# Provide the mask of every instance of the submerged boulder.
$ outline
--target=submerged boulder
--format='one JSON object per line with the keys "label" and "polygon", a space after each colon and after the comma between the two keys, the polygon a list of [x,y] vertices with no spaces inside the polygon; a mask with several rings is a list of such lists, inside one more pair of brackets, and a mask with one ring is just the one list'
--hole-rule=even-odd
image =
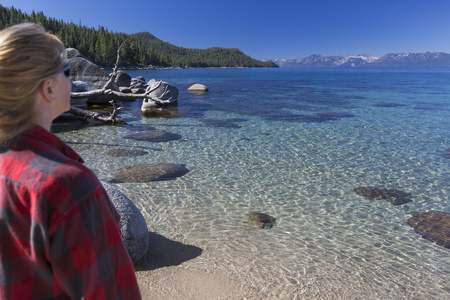
{"label": "submerged boulder", "polygon": [[244,217],[244,222],[248,224],[249,226],[262,229],[269,229],[273,227],[276,223],[276,218],[264,213],[256,212],[250,212],[252,213],[247,213]]}
{"label": "submerged boulder", "polygon": [[155,130],[154,131],[150,131],[137,133],[128,135],[123,138],[130,139],[132,139],[140,141],[148,141],[156,143],[159,142],[168,142],[173,140],[177,140],[182,138],[182,136],[178,134],[163,131],[159,131]]}
{"label": "submerged boulder", "polygon": [[189,172],[189,171],[184,164],[140,164],[142,165],[137,165],[125,167],[115,174],[114,178],[111,182],[117,183],[130,182],[137,182],[141,183],[145,182],[167,180],[172,180],[182,176]]}
{"label": "submerged boulder", "polygon": [[353,189],[357,194],[365,197],[371,200],[385,200],[389,201],[392,205],[400,205],[405,204],[412,201],[409,197],[413,195],[410,193],[392,189],[380,188],[369,186],[365,187],[361,187]]}
{"label": "submerged boulder", "polygon": [[450,249],[450,212],[430,211],[428,212],[422,212],[414,213],[412,217],[407,221],[408,225],[414,228],[415,232],[419,234],[424,238],[434,242],[438,245],[442,246],[446,248]]}
{"label": "submerged boulder", "polygon": [[450,158],[450,148],[449,148],[445,150],[442,154],[443,157],[446,158]]}
{"label": "submerged boulder", "polygon": [[197,120],[207,125],[214,126],[214,127],[233,128],[241,128],[241,126],[236,124],[231,120],[226,120],[208,119],[199,119]]}
{"label": "submerged boulder", "polygon": [[102,184],[120,216],[121,216],[120,225],[120,232],[123,242],[129,253],[135,267],[141,266],[147,264],[146,256],[149,246],[149,235],[146,222],[144,218],[139,210],[130,199],[117,189],[106,182],[102,182]]}
{"label": "submerged boulder", "polygon": [[121,157],[125,156],[132,157],[142,156],[148,154],[148,152],[143,150],[136,149],[132,149],[116,148],[117,149],[112,149],[106,152],[106,154],[115,157]]}

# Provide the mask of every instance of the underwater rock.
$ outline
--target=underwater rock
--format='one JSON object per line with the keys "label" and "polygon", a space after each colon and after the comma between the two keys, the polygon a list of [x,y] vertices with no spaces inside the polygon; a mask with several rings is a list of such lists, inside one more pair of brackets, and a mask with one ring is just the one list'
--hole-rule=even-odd
{"label": "underwater rock", "polygon": [[276,223],[276,218],[264,213],[254,212],[253,212],[246,214],[244,217],[244,222],[249,224],[249,226],[262,229],[269,229],[273,227]]}
{"label": "underwater rock", "polygon": [[401,205],[413,201],[409,198],[413,194],[405,192],[399,190],[389,189],[367,186],[365,187],[361,187],[353,189],[357,194],[365,197],[371,200],[385,200],[389,201],[392,205]]}
{"label": "underwater rock", "polygon": [[442,154],[443,157],[445,158],[449,158],[450,160],[450,148],[449,148],[445,150]]}
{"label": "underwater rock", "polygon": [[106,154],[115,157],[121,157],[126,156],[133,157],[142,156],[147,154],[149,153],[143,150],[131,149],[118,148],[116,149],[112,149],[107,151]]}
{"label": "underwater rock", "polygon": [[349,113],[329,112],[318,113],[311,115],[302,115],[298,114],[282,113],[277,112],[275,113],[271,113],[265,117],[270,120],[281,121],[303,122],[306,123],[318,123],[322,122],[338,120],[341,118],[354,117],[354,115]]}
{"label": "underwater rock", "polygon": [[386,103],[378,103],[372,105],[375,107],[398,107],[405,106],[405,104],[393,103],[388,102]]}
{"label": "underwater rock", "polygon": [[157,130],[156,128],[150,125],[144,124],[140,124],[138,125],[127,125],[125,128],[131,131],[152,131]]}
{"label": "underwater rock", "polygon": [[190,171],[182,164],[140,164],[142,165],[137,165],[125,167],[115,174],[114,179],[110,182],[116,183],[133,182],[137,182],[141,183],[145,182],[167,180],[172,180],[176,178],[184,175]]}
{"label": "underwater rock", "polygon": [[227,128],[240,128],[242,127],[238,125],[233,123],[233,121],[225,120],[207,119],[199,119],[197,120],[207,125],[218,127]]}
{"label": "underwater rock", "polygon": [[167,142],[169,141],[181,139],[182,137],[181,135],[173,133],[161,131],[148,131],[146,132],[142,132],[125,136],[124,138],[128,139],[132,139],[140,141],[161,142]]}
{"label": "underwater rock", "polygon": [[412,217],[408,220],[407,224],[413,228],[414,228],[415,232],[419,234],[424,238],[434,242],[438,245],[442,246],[446,248],[450,249],[450,212],[430,211],[428,212],[422,212],[414,213]]}

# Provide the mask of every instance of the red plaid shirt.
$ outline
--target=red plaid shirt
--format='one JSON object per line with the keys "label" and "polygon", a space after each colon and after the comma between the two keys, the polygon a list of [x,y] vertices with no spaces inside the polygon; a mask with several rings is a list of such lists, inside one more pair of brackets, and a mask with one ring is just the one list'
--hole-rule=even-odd
{"label": "red plaid shirt", "polygon": [[99,181],[93,172],[84,166],[81,157],[61,140],[41,127],[35,125],[7,147],[0,148],[0,299],[141,299],[131,259],[123,243],[118,229],[120,218]]}

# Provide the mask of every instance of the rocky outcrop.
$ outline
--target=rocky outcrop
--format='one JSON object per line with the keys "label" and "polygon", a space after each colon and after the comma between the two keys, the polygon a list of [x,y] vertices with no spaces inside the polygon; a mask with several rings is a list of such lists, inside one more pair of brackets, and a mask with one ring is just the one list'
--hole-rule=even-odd
{"label": "rocky outcrop", "polygon": [[[99,105],[109,105],[111,100],[134,101],[142,96],[143,100],[141,111],[145,116],[149,111],[149,116],[154,116],[154,112],[157,112],[156,116],[166,115],[166,112],[161,108],[163,107],[177,104],[178,98],[178,89],[173,85],[169,83],[152,79],[147,83],[144,77],[140,76],[133,78],[125,72],[120,70],[113,74],[108,75],[96,65],[90,61],[77,50],[70,47],[67,51],[68,58],[71,65],[71,70],[70,80],[73,82],[78,82],[78,84],[73,86],[72,99],[87,99],[86,102],[89,105],[101,104]],[[114,82],[109,82],[110,75],[115,75]],[[87,91],[84,87],[81,91],[77,88],[82,85],[87,85]],[[113,92],[105,93],[101,91],[104,87],[105,90],[112,90]],[[136,95],[127,95],[131,93]],[[108,87],[105,86],[108,82]]]}
{"label": "rocky outcrop", "polygon": [[121,216],[120,227],[120,233],[125,246],[129,253],[135,267],[142,266],[147,264],[146,258],[146,254],[149,248],[149,234],[146,222],[139,210],[130,199],[117,189],[111,185],[103,181],[102,184],[120,216]]}
{"label": "rocky outcrop", "polygon": [[100,89],[106,84],[109,78],[107,74],[101,69],[96,65],[89,60],[84,56],[77,50],[73,48],[68,48],[67,53],[71,67],[70,68],[70,77],[71,81],[80,81],[84,82],[89,86],[89,90]]}

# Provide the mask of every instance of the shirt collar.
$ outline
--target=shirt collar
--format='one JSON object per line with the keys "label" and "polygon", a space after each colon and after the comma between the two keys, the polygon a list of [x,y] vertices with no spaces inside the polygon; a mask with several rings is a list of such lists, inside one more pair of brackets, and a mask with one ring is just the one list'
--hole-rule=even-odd
{"label": "shirt collar", "polygon": [[58,137],[48,131],[42,127],[38,125],[34,125],[27,129],[23,134],[31,136],[40,140],[54,147],[59,151],[69,158],[84,164],[84,160],[69,146]]}

